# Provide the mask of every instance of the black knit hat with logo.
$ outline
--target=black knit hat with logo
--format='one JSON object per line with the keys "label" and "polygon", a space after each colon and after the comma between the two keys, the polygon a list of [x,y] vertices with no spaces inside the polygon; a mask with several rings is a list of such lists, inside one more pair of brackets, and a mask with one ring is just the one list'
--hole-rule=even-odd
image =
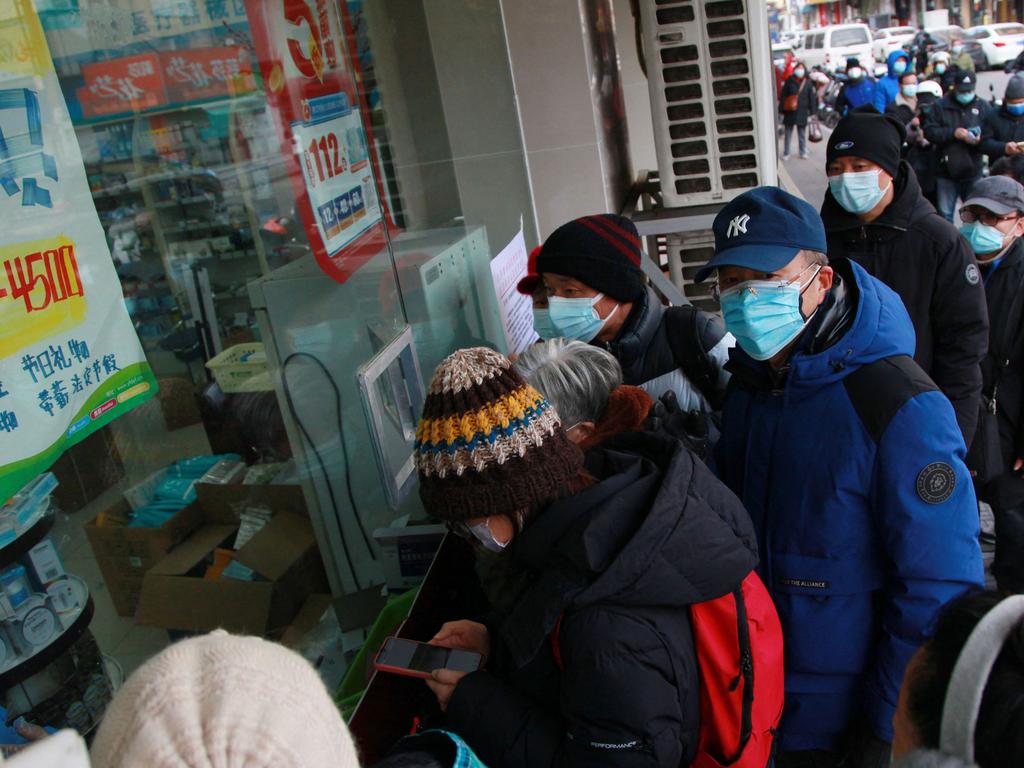
{"label": "black knit hat with logo", "polygon": [[827,147],[826,163],[830,163],[835,159],[842,157],[857,157],[874,162],[894,178],[898,175],[902,146],[906,138],[906,129],[898,119],[880,113],[871,105],[864,105],[852,111],[837,124],[829,139]]}
{"label": "black knit hat with logo", "polygon": [[546,240],[536,262],[537,272],[557,274],[575,278],[586,285],[620,302],[633,302],[639,298],[644,288],[644,275],[640,266],[642,254],[639,236],[635,225],[627,218],[612,214],[601,214],[578,218],[560,226]]}

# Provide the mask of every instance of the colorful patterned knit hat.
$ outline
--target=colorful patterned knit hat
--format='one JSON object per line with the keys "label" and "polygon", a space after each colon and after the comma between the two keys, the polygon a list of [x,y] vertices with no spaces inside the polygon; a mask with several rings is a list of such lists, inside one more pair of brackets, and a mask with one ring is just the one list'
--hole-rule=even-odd
{"label": "colorful patterned knit hat", "polygon": [[582,469],[582,454],[566,435],[552,406],[538,391],[528,386],[505,356],[483,347],[459,350],[441,362],[434,375],[417,432],[416,463],[420,479],[420,493],[427,512],[434,517],[449,521],[511,513],[553,500],[563,495]]}

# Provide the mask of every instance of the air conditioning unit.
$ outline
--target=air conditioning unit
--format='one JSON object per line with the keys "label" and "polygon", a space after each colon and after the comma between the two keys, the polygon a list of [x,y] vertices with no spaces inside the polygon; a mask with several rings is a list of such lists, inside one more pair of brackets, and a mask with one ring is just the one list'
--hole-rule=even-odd
{"label": "air conditioning unit", "polygon": [[641,0],[640,10],[663,202],[668,208],[724,203],[753,187],[776,184],[775,88],[764,0]]}
{"label": "air conditioning unit", "polygon": [[680,234],[666,234],[666,243],[670,275],[673,282],[682,289],[689,302],[699,309],[716,313],[720,311],[719,303],[711,296],[711,281],[706,281],[699,284],[694,282],[695,275],[708,261],[713,255],[715,246],[714,235],[711,230],[695,230]]}

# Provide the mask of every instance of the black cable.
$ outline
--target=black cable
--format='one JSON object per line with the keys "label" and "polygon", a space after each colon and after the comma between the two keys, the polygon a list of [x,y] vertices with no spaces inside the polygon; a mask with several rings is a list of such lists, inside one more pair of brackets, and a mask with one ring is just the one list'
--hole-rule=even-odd
{"label": "black cable", "polygon": [[339,510],[332,482],[323,458],[300,417],[293,401],[287,377],[287,366],[297,358],[307,358],[317,364],[326,377],[334,392],[338,426],[338,435],[342,450],[347,495],[358,527],[365,543],[371,559],[377,559],[359,512],[352,488],[351,467],[349,455],[344,435],[344,421],[340,388],[331,373],[320,359],[311,354],[303,352],[293,352],[282,362],[282,384],[288,406],[304,438],[314,453],[325,481],[338,527],[342,546],[349,565],[357,590],[362,590],[345,536],[343,523]]}

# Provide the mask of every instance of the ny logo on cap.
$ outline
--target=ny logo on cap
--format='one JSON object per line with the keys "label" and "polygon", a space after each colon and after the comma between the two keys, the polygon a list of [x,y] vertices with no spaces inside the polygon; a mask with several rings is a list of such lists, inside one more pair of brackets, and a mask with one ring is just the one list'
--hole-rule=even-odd
{"label": "ny logo on cap", "polygon": [[734,217],[728,227],[726,235],[727,239],[731,238],[740,234],[746,234],[750,216],[745,214]]}

